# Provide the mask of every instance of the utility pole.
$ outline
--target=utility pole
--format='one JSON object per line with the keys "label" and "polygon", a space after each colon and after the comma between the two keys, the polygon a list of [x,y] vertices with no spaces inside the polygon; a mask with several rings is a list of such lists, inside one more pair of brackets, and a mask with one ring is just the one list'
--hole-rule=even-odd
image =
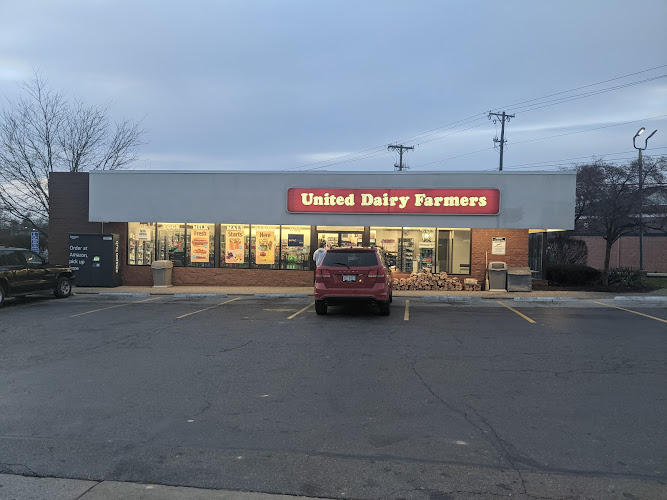
{"label": "utility pole", "polygon": [[511,118],[515,118],[515,115],[507,115],[504,110],[502,113],[495,113],[489,112],[488,118],[492,120],[492,116],[497,118],[493,118],[494,124],[498,118],[501,122],[501,138],[499,141],[496,136],[493,140],[495,143],[500,143],[500,158],[499,171],[503,171],[503,159],[504,145],[506,142],[504,138],[505,122],[509,122]]}
{"label": "utility pole", "polygon": [[409,166],[403,164],[402,158],[404,150],[413,150],[414,148],[413,146],[407,147],[409,146],[397,145],[388,145],[388,150],[399,150],[399,164],[394,164],[395,170],[401,171],[409,169]]}

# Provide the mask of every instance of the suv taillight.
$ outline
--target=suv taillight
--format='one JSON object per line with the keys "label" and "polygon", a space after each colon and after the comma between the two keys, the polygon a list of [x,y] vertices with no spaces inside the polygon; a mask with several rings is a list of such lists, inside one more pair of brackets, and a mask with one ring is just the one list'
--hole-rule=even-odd
{"label": "suv taillight", "polygon": [[381,266],[380,268],[372,269],[369,271],[368,276],[370,278],[383,278],[385,277],[385,273],[383,268]]}
{"label": "suv taillight", "polygon": [[324,268],[317,268],[316,271],[316,277],[329,278],[331,277],[330,271],[328,269]]}

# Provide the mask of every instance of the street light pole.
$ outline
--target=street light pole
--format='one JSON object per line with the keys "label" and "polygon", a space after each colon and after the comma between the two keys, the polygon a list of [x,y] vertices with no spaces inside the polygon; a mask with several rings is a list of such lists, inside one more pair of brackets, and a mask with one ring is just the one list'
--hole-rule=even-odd
{"label": "street light pole", "polygon": [[648,141],[657,131],[657,129],[652,132],[646,139],[644,148],[638,147],[636,145],[636,138],[640,136],[645,130],[644,126],[638,130],[638,131],[633,138],[633,145],[638,151],[638,174],[639,180],[638,184],[639,196],[639,263],[640,271],[644,271],[643,260],[643,162],[642,151],[646,149]]}

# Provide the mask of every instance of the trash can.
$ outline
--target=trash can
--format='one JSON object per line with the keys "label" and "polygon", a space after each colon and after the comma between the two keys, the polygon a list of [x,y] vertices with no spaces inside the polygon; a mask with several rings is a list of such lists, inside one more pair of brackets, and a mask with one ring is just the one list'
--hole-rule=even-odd
{"label": "trash can", "polygon": [[532,275],[529,267],[509,267],[507,271],[507,291],[524,292],[528,292],[532,291]]}
{"label": "trash can", "polygon": [[172,286],[171,281],[173,262],[169,260],[157,260],[152,262],[151,267],[152,269],[154,286],[167,287]]}
{"label": "trash can", "polygon": [[489,291],[502,291],[506,290],[507,276],[507,264],[504,262],[499,262],[489,262],[487,270],[488,274],[489,286]]}

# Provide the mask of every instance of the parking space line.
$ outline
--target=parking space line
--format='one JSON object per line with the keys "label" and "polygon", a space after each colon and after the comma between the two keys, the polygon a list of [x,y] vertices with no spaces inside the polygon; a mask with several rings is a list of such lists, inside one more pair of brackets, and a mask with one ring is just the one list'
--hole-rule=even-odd
{"label": "parking space line", "polygon": [[667,324],[667,320],[666,320],[656,317],[649,315],[636,311],[613,305],[608,304],[601,302],[595,301],[595,303],[613,308],[618,309],[635,314],[642,316],[659,321]]}
{"label": "parking space line", "polygon": [[181,319],[198,313],[206,311],[225,304],[235,301],[240,299],[242,297],[238,297],[236,298],[235,298],[207,308],[192,312],[179,316],[175,319]]}
{"label": "parking space line", "polygon": [[515,309],[505,304],[501,301],[497,301],[499,304],[505,307],[523,318],[529,322],[533,324],[537,323],[536,322],[527,316]]}
{"label": "parking space line", "polygon": [[404,321],[408,321],[409,319],[409,300],[406,300],[405,310],[404,317]]}
{"label": "parking space line", "polygon": [[307,305],[307,306],[290,316],[286,319],[291,319],[303,312],[307,310],[309,308],[314,305],[314,302]]}
{"label": "parking space line", "polygon": [[138,303],[141,303],[159,299],[160,297],[155,297],[151,298],[134,302],[116,305],[98,309],[81,313],[76,314],[69,317],[75,317],[93,313],[110,309],[115,308],[121,307]]}

